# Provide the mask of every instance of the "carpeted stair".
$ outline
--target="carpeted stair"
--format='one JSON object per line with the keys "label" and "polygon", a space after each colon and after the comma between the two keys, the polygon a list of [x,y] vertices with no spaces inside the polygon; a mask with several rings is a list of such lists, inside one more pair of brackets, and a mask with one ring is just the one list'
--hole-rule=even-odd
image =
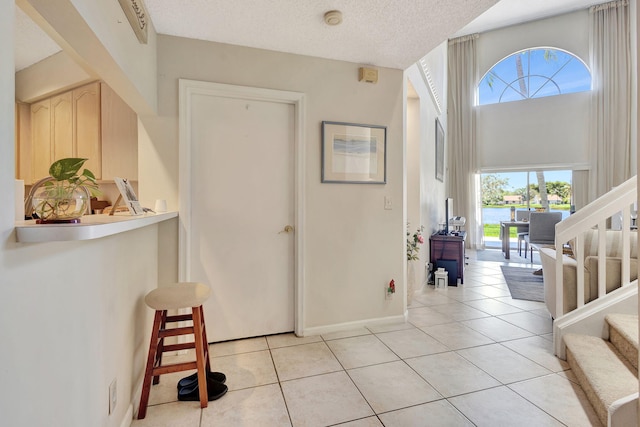
{"label": "carpeted stair", "polygon": [[577,378],[603,424],[607,425],[609,407],[617,400],[624,397],[638,392],[638,315],[608,314],[605,319],[609,330],[610,341],[597,337],[575,334],[568,334],[563,337],[567,348],[567,361]]}
{"label": "carpeted stair", "polygon": [[605,317],[605,321],[609,324],[610,341],[632,365],[638,371],[638,362],[639,340],[638,335],[639,331],[638,326],[638,315],[611,314]]}

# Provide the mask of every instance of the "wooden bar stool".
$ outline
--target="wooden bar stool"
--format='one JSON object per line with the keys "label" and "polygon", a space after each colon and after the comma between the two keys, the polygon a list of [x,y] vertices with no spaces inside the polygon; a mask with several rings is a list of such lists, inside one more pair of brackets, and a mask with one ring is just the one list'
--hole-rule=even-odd
{"label": "wooden bar stool", "polygon": [[[138,415],[138,419],[145,419],[152,379],[154,384],[158,384],[160,375],[176,372],[196,369],[198,384],[206,386],[199,386],[199,398],[202,408],[207,407],[209,399],[208,389],[208,377],[211,372],[202,304],[207,300],[210,294],[210,288],[204,284],[191,282],[183,282],[153,290],[146,295],[145,302],[149,307],[155,309],[155,315],[144,379]],[[162,366],[162,356],[164,352],[185,350],[195,348],[196,361],[178,363]],[[194,342],[174,344],[165,344],[164,339],[169,337],[194,334]],[[167,311],[191,307],[192,313],[180,315],[167,316]],[[194,326],[167,328],[167,323],[179,322],[192,321]],[[226,393],[226,386],[219,384],[224,389]]]}

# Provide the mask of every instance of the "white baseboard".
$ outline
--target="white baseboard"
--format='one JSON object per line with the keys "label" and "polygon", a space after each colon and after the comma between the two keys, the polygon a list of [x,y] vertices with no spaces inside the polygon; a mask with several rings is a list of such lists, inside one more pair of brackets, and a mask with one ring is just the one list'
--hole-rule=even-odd
{"label": "white baseboard", "polygon": [[129,404],[128,408],[122,421],[120,425],[120,427],[130,427],[132,423],[133,419],[133,405]]}
{"label": "white baseboard", "polygon": [[[132,401],[129,403],[129,407],[127,413],[127,418],[124,419],[120,427],[130,427],[133,420],[133,417],[137,412],[140,401],[141,393],[142,395],[143,378],[141,378],[137,381],[137,385],[134,390],[131,396]],[[129,424],[124,424],[127,419],[129,420]]]}
{"label": "white baseboard", "polygon": [[318,335],[351,330],[368,326],[376,326],[397,323],[402,322],[406,322],[407,318],[407,314],[401,315],[380,318],[368,319],[357,321],[314,327],[304,328],[302,336],[309,336]]}

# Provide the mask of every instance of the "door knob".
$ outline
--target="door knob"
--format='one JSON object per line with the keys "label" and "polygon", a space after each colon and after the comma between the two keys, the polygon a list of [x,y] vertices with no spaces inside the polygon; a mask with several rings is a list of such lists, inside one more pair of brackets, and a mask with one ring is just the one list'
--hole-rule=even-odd
{"label": "door knob", "polygon": [[290,225],[286,225],[283,230],[279,232],[279,234],[286,233],[290,233],[294,231],[294,227]]}

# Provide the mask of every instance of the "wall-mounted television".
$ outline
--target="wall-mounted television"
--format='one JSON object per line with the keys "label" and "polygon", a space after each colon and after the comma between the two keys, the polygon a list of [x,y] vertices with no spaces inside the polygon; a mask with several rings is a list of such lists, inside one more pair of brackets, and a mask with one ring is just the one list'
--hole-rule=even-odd
{"label": "wall-mounted television", "polygon": [[450,231],[450,219],[453,215],[453,198],[448,197],[445,201],[445,232],[444,234],[448,235]]}

